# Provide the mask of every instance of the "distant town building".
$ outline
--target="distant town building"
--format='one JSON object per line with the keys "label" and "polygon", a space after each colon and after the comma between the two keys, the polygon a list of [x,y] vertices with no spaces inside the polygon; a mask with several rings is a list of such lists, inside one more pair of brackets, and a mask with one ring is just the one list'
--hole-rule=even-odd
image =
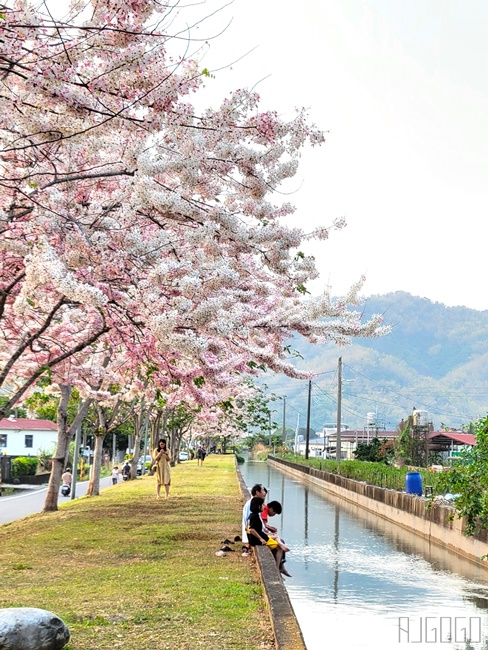
{"label": "distant town building", "polygon": [[[426,434],[429,452],[437,452],[441,454],[443,461],[447,462],[452,458],[458,457],[463,446],[474,446],[476,442],[474,435],[461,432],[433,431]],[[341,459],[349,459],[354,458],[354,451],[359,443],[370,444],[375,436],[381,440],[395,440],[402,434],[397,430],[382,430],[369,428],[361,429],[350,429],[344,423],[341,428]],[[311,438],[309,442],[309,457],[331,458],[336,459],[337,429],[328,426],[323,429],[322,437]],[[305,455],[306,440],[300,440],[298,444],[298,453]]]}

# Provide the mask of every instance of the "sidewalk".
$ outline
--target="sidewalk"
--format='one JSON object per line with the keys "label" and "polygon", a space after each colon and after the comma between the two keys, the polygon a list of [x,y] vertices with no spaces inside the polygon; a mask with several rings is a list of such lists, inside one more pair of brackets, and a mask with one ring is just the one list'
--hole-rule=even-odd
{"label": "sidewalk", "polygon": [[0,527],[0,545],[2,550],[0,607],[21,606],[39,607],[55,612],[68,624],[73,638],[65,650],[103,650],[122,647],[131,650],[192,650],[200,648],[211,650],[270,650],[274,647],[272,631],[260,581],[253,558],[241,558],[240,543],[224,557],[215,556],[224,541],[240,534],[242,501],[232,456],[210,455],[201,468],[192,460],[173,468],[171,498],[156,500],[154,478],[147,477],[108,488],[98,497],[68,502],[55,513],[34,516]]}
{"label": "sidewalk", "polygon": [[14,484],[12,483],[8,484],[4,483],[0,483],[0,490],[4,489],[23,490],[33,490],[46,489],[48,484],[33,485],[23,484]]}

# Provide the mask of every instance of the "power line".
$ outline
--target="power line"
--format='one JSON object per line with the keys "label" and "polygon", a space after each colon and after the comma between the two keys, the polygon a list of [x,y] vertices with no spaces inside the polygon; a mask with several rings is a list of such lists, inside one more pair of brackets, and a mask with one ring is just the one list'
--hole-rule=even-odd
{"label": "power line", "polygon": [[[419,396],[406,395],[384,385],[368,377],[362,373],[347,365],[348,368],[363,378],[375,384],[385,391],[389,392],[402,398],[403,399],[419,403],[427,409],[436,414],[446,416],[464,419],[465,418],[474,419],[475,416],[464,414],[457,414],[441,411],[435,406],[431,404],[426,404],[417,398]],[[398,406],[396,405],[374,400],[378,403],[382,403],[391,406]],[[360,398],[364,400],[368,398]]]}
{"label": "power line", "polygon": [[[357,417],[364,418],[363,414],[360,414],[354,411],[349,407],[345,406],[343,400],[342,405],[342,409]],[[336,404],[337,404],[337,399],[334,397],[330,395],[325,391],[315,384],[311,384],[314,385],[316,389],[323,393]]]}

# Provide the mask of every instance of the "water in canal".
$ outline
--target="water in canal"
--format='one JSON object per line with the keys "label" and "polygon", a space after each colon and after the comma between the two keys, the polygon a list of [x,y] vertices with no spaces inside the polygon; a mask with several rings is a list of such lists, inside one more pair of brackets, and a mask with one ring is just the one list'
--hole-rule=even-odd
{"label": "water in canal", "polygon": [[268,500],[279,500],[283,506],[283,514],[270,520],[279,530],[292,550],[288,555],[287,569],[294,577],[286,579],[286,587],[303,633],[308,650],[405,650],[417,648],[444,648],[448,650],[488,650],[488,571],[397,526],[327,493],[319,488],[294,479],[262,462],[251,461],[239,466],[247,485],[262,483],[268,488]]}

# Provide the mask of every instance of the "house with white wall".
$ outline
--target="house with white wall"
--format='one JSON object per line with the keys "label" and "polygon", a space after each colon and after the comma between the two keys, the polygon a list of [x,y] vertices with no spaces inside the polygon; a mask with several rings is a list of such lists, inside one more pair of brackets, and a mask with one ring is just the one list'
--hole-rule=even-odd
{"label": "house with white wall", "polygon": [[12,456],[38,456],[41,450],[50,452],[54,450],[57,438],[57,425],[49,420],[37,419],[17,419],[13,416],[0,420],[0,454]]}

